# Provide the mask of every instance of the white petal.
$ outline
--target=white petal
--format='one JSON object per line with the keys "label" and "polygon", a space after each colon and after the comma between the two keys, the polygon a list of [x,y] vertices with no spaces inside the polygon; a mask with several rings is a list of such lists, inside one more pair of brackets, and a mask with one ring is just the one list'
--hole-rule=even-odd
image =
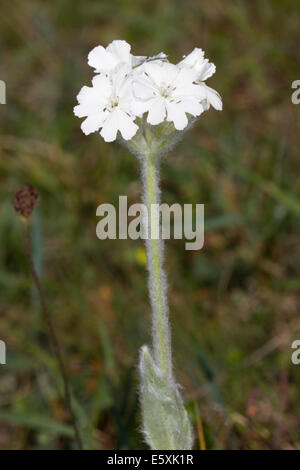
{"label": "white petal", "polygon": [[106,71],[112,70],[118,63],[117,59],[109,52],[107,52],[103,46],[96,46],[88,55],[88,65],[96,69],[97,72]]}
{"label": "white petal", "polygon": [[202,49],[195,48],[190,54],[181,61],[178,65],[181,68],[188,68],[193,70],[197,72],[197,81],[205,81],[215,73],[216,68],[214,64],[210,63],[208,59],[204,59],[204,53]]}
{"label": "white petal", "polygon": [[116,140],[117,133],[118,129],[117,117],[114,112],[111,112],[108,116],[103,124],[100,134],[104,139],[107,142],[111,142],[115,140]]}
{"label": "white petal", "polygon": [[87,116],[95,111],[95,107],[91,107],[90,105],[83,105],[82,104],[75,106],[73,109],[74,115],[80,118]]}
{"label": "white petal", "polygon": [[194,50],[189,54],[178,64],[180,67],[184,66],[185,67],[194,68],[203,61],[204,57],[204,52],[202,49],[198,48],[194,48]]}
{"label": "white petal", "polygon": [[161,72],[162,82],[165,84],[170,84],[176,83],[176,80],[180,72],[180,70],[176,65],[166,62],[162,62],[160,66]]}
{"label": "white petal", "polygon": [[100,74],[93,77],[92,81],[94,92],[94,97],[96,94],[96,99],[103,102],[107,100],[107,98],[111,95],[112,91],[112,86],[111,82],[107,76],[102,74]]}
{"label": "white petal", "polygon": [[144,64],[144,68],[145,72],[147,75],[154,83],[156,85],[159,87],[161,86],[163,80],[162,73],[162,64],[154,63],[150,62]]}
{"label": "white petal", "polygon": [[195,72],[195,70],[187,68],[181,68],[183,69],[179,69],[179,71],[174,81],[174,86],[176,86],[176,88],[182,88],[191,86],[197,77],[197,72]]}
{"label": "white petal", "polygon": [[126,41],[122,40],[115,40],[110,43],[106,49],[106,51],[110,53],[117,59],[119,63],[126,63],[131,66],[131,56],[130,51],[131,47]]}
{"label": "white petal", "polygon": [[208,102],[209,103],[217,110],[222,110],[222,101],[220,96],[218,92],[215,90],[203,84],[202,86],[203,86],[206,92],[206,98]]}
{"label": "white petal", "polygon": [[159,98],[152,99],[149,104],[149,110],[147,120],[147,122],[153,125],[156,125],[160,123],[164,120],[166,114],[165,103],[163,99],[158,97]]}
{"label": "white petal", "polygon": [[129,117],[127,113],[126,113],[121,110],[116,110],[117,117],[118,121],[118,128],[121,133],[123,138],[126,140],[130,140],[136,133],[138,129],[138,126],[134,123],[132,118]]}
{"label": "white petal", "polygon": [[152,80],[143,77],[139,77],[134,81],[133,86],[133,92],[136,97],[146,100],[152,98],[153,98],[154,95],[158,93],[158,87],[153,84]]}
{"label": "white petal", "polygon": [[101,103],[102,99],[101,100],[101,95],[95,88],[91,87],[84,86],[80,91],[77,96],[78,103],[81,104],[86,104],[86,105],[95,103],[95,101],[99,103]]}
{"label": "white petal", "polygon": [[187,126],[188,122],[188,120],[185,113],[182,109],[180,105],[181,104],[172,103],[168,103],[167,106],[167,120],[169,121],[173,121],[174,125],[177,130],[182,130]]}
{"label": "white petal", "polygon": [[115,57],[111,54],[107,52],[103,46],[96,46],[88,55],[88,65],[94,68],[96,73],[105,72],[112,70],[116,67],[117,63],[117,61]]}
{"label": "white petal", "polygon": [[180,104],[181,109],[190,114],[194,116],[199,116],[204,110],[203,105],[196,99],[183,99]]}
{"label": "white petal", "polygon": [[102,126],[103,122],[105,119],[107,113],[101,112],[98,113],[90,116],[89,116],[82,122],[81,127],[82,131],[87,135],[96,131]]}
{"label": "white petal", "polygon": [[131,108],[130,108],[133,114],[137,116],[140,116],[149,110],[149,108],[151,105],[151,101],[145,101],[134,99],[131,103]]}
{"label": "white petal", "polygon": [[200,84],[191,84],[184,87],[178,87],[173,93],[173,97],[180,100],[182,97],[196,98],[199,100],[205,99],[207,95],[207,93],[204,88],[204,84],[202,83]]}
{"label": "white petal", "polygon": [[215,64],[211,63],[206,59],[201,69],[197,78],[200,81],[204,81],[211,77],[215,72],[216,70]]}
{"label": "white petal", "polygon": [[112,76],[113,87],[116,94],[121,97],[130,94],[132,94],[132,77],[129,75],[130,71],[129,67],[127,65],[123,65],[116,71],[114,73],[113,78]]}

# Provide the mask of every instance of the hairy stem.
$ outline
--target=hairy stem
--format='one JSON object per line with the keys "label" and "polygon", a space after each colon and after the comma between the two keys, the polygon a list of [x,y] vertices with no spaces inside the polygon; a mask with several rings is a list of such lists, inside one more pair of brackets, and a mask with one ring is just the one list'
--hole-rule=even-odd
{"label": "hairy stem", "polygon": [[152,309],[152,321],[153,349],[155,361],[162,373],[169,379],[170,383],[173,381],[171,355],[170,332],[168,317],[167,290],[165,276],[163,269],[163,243],[161,239],[160,216],[158,207],[160,203],[159,178],[159,170],[158,172],[159,159],[151,151],[142,157],[143,200],[148,212],[147,235],[146,241],[147,261],[149,273],[149,291]]}
{"label": "hairy stem", "polygon": [[83,449],[83,447],[75,414],[73,410],[71,400],[72,402],[67,373],[63,359],[58,339],[56,335],[51,315],[46,305],[45,297],[44,297],[37,272],[34,265],[32,253],[29,236],[28,223],[27,219],[22,221],[24,242],[31,271],[41,304],[42,310],[49,332],[53,348],[53,350],[58,362],[60,372],[62,377],[64,390],[64,397],[65,405],[70,415],[76,441],[79,449]]}

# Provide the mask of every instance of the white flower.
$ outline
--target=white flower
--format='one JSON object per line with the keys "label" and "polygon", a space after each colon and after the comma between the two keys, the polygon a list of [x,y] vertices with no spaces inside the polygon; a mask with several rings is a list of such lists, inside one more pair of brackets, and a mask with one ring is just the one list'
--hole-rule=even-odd
{"label": "white flower", "polygon": [[194,116],[198,116],[205,110],[200,101],[205,101],[207,97],[207,93],[203,86],[194,83],[196,76],[194,71],[188,68],[180,68],[175,65],[164,62],[157,63],[153,62],[143,64],[143,73],[135,78],[134,87],[134,95],[136,99],[131,108],[135,114],[140,115],[148,111],[147,122],[153,125],[158,124],[165,120],[173,122],[176,130],[182,130],[187,126],[188,120],[186,112]]}
{"label": "white flower", "polygon": [[219,93],[205,84],[204,81],[211,77],[215,72],[216,68],[214,64],[209,62],[209,60],[204,58],[204,51],[199,48],[195,48],[192,52],[181,61],[178,65],[179,68],[186,68],[194,71],[196,76],[195,83],[196,83],[202,86],[206,96],[205,100],[202,101],[202,104],[205,110],[209,109],[211,104],[216,110],[222,110],[222,101]]}
{"label": "white flower", "polygon": [[210,63],[208,59],[204,59],[204,51],[199,48],[195,48],[192,52],[181,61],[178,65],[180,68],[185,67],[195,70],[197,73],[197,82],[203,82],[209,78],[215,73],[216,69],[215,65],[212,63]]}
{"label": "white flower", "polygon": [[125,140],[130,140],[136,133],[139,127],[133,122],[135,117],[131,112],[131,105],[133,100],[132,93],[132,81],[128,73],[128,69],[126,66],[119,69],[110,77],[104,74],[96,75],[92,81],[92,87],[83,86],[77,97],[79,104],[74,107],[74,114],[78,117],[86,117],[81,126],[82,131],[87,135],[97,131],[101,128],[100,134],[107,143],[115,140],[119,130]]}

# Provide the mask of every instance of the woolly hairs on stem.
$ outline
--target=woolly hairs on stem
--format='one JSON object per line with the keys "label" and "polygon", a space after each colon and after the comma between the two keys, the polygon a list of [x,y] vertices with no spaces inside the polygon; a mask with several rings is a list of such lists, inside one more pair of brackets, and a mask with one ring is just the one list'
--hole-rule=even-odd
{"label": "woolly hairs on stem", "polygon": [[151,448],[161,450],[165,449],[176,450],[191,449],[193,441],[191,427],[183,402],[173,375],[170,332],[166,276],[163,269],[163,242],[161,238],[161,232],[159,208],[160,193],[159,186],[159,168],[160,158],[150,151],[140,158],[142,167],[143,201],[148,210],[149,217],[145,227],[147,235],[146,242],[149,294],[152,311],[152,354],[146,346],[142,347],[140,355],[139,369],[141,378],[141,388],[140,393],[143,421],[143,431],[146,441]]}

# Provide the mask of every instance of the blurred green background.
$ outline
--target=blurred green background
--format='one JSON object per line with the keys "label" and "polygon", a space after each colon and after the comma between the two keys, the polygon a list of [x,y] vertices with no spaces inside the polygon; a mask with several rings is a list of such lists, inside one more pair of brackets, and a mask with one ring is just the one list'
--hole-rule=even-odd
{"label": "blurred green background", "polygon": [[299,219],[300,211],[299,176],[299,106],[291,104],[291,83],[299,77],[299,2],[295,0],[209,0],[126,0],[72,1],[10,0],[1,3],[0,34],[0,78],[7,83],[7,105],[0,105],[0,338],[7,343],[7,365],[0,365],[0,449],[71,449],[76,447],[61,396],[61,384],[25,256],[20,221],[12,210],[12,197],[22,184],[32,184],[40,193],[40,202],[30,227],[35,260],[63,348],[76,401],[75,406],[87,449],[146,449],[139,432],[140,420],[136,363],[140,346],[151,341],[144,247],[142,241],[122,240],[101,241],[96,238],[96,208],[101,202],[118,203],[118,195],[127,195],[129,204],[140,201],[139,166],[135,158],[116,144],[106,144],[96,133],[85,138],[72,111],[79,89],[93,77],[86,56],[96,44],[106,45],[115,38],[130,41],[134,55],[154,55],[164,50],[175,63],[195,47],[202,47],[218,69],[208,84],[220,92],[225,106],[222,114],[210,109],[162,164],[162,196],[164,203],[205,203],[205,243],[203,251],[185,251],[185,240],[168,240],[165,253],[177,380],[184,386],[184,394],[195,431],[195,449],[203,448],[202,433],[208,449],[300,449],[300,366],[291,365],[291,341],[300,338],[299,298]]}

